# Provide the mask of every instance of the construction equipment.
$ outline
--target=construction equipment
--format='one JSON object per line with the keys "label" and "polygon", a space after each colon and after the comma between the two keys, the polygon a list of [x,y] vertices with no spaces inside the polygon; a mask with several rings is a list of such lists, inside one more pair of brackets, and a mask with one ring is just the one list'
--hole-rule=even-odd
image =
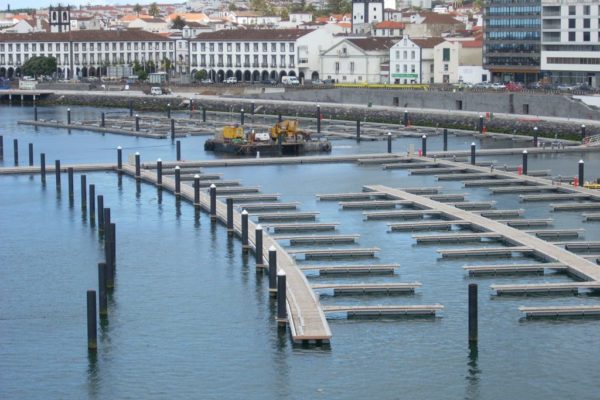
{"label": "construction equipment", "polygon": [[238,125],[228,125],[223,128],[223,139],[228,140],[233,140],[238,139],[242,140],[245,139],[243,127]]}
{"label": "construction equipment", "polygon": [[280,136],[283,135],[284,139],[292,139],[297,140],[297,136],[301,135],[303,139],[307,139],[309,135],[306,132],[298,130],[298,120],[285,120],[276,123],[270,130],[270,135],[273,140],[277,141]]}

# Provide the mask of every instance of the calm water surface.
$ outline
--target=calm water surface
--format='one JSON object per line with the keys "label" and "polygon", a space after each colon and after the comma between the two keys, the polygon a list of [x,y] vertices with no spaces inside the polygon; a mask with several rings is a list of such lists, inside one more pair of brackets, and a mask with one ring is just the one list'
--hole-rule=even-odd
{"label": "calm water surface", "polygon": [[[99,327],[99,350],[94,358],[86,350],[85,290],[97,287],[97,263],[103,259],[102,245],[88,217],[82,216],[78,189],[73,204],[69,203],[64,176],[62,193],[57,194],[51,174],[43,188],[37,176],[1,176],[0,182],[0,398],[195,398],[302,399],[310,398],[455,399],[531,399],[598,398],[600,373],[595,363],[600,354],[599,319],[523,321],[517,307],[524,305],[600,304],[598,296],[494,297],[489,284],[570,281],[566,275],[467,277],[462,265],[513,262],[495,259],[441,261],[434,250],[445,246],[416,246],[409,233],[387,233],[386,221],[364,221],[360,211],[340,211],[336,202],[317,202],[314,193],[359,191],[364,184],[386,184],[394,187],[444,185],[444,193],[467,193],[468,200],[495,200],[497,209],[524,208],[526,218],[555,218],[554,227],[584,227],[586,240],[600,240],[600,223],[581,223],[580,213],[552,213],[547,203],[520,203],[516,195],[490,196],[488,189],[466,189],[458,182],[438,182],[432,177],[410,176],[403,170],[384,171],[378,166],[360,167],[352,164],[218,168],[226,179],[240,179],[246,185],[261,185],[263,193],[280,192],[284,201],[300,201],[302,211],[319,210],[321,221],[340,221],[340,233],[360,233],[360,246],[380,246],[379,263],[400,263],[397,275],[378,277],[309,278],[314,282],[421,282],[424,286],[413,296],[376,296],[322,297],[323,304],[444,304],[441,318],[388,320],[329,320],[334,337],[330,349],[298,348],[276,330],[274,304],[267,295],[267,277],[255,272],[253,257],[242,255],[238,239],[228,239],[223,226],[212,226],[203,213],[198,221],[191,206],[164,192],[161,197],[154,187],[108,173],[87,174],[112,211],[118,234],[116,289],[109,302],[109,322]],[[31,108],[1,107],[6,165],[12,165],[12,138],[20,138],[22,164],[27,162],[26,144],[33,141],[37,153],[45,151],[49,160],[60,158],[63,162],[113,161],[117,144],[132,152],[140,151],[145,159],[174,159],[175,148],[167,141],[17,126],[16,120],[27,117]],[[467,345],[466,289],[469,282],[479,283],[480,341],[476,351]],[[570,174],[582,154],[553,157],[530,157],[530,169],[551,169],[557,174]],[[334,154],[381,151],[385,144],[380,142],[334,141]],[[203,150],[204,137],[182,138],[185,159],[213,158]],[[583,154],[590,175],[599,162],[597,154]],[[467,149],[472,137],[452,138],[452,148]],[[40,109],[40,116],[61,115],[63,108]],[[502,163],[517,164],[521,157],[493,158]],[[419,145],[419,138],[397,141],[399,146]],[[98,112],[89,108],[75,108],[77,115]]]}

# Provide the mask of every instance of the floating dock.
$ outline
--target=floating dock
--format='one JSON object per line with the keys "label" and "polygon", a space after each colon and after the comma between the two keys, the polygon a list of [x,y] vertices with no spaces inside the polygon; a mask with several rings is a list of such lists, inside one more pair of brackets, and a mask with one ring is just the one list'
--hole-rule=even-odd
{"label": "floating dock", "polygon": [[536,307],[519,307],[519,311],[523,312],[527,317],[534,318],[570,317],[600,316],[600,306],[590,305],[580,305],[576,306],[558,306]]}
{"label": "floating dock", "polygon": [[350,275],[357,274],[361,275],[368,274],[366,275],[394,274],[396,269],[400,267],[398,264],[368,264],[364,265],[333,265],[329,266],[319,265],[301,265],[299,268],[303,271],[318,271],[320,275],[334,275],[345,274]]}
{"label": "floating dock", "polygon": [[382,294],[405,293],[414,293],[415,289],[421,287],[421,283],[417,282],[411,283],[369,283],[347,284],[316,284],[312,285],[313,290],[323,291],[324,290],[333,290],[334,295],[343,294],[349,295],[364,294]]}
{"label": "floating dock", "polygon": [[559,271],[565,271],[569,268],[563,264],[559,263],[532,263],[528,264],[510,264],[488,265],[471,265],[463,266],[463,269],[471,275],[500,274],[531,273],[542,273],[548,269]]}
{"label": "floating dock", "polygon": [[507,285],[492,285],[489,287],[499,295],[504,294],[522,294],[545,293],[576,293],[580,290],[593,289],[595,290],[600,289],[600,282],[594,281],[590,282],[567,282],[553,283],[531,284]]}
{"label": "floating dock", "polygon": [[445,307],[439,304],[435,305],[396,305],[360,306],[324,306],[323,311],[327,314],[339,313],[346,314],[348,318],[355,317],[399,317],[404,316],[408,317],[427,316],[433,317]]}

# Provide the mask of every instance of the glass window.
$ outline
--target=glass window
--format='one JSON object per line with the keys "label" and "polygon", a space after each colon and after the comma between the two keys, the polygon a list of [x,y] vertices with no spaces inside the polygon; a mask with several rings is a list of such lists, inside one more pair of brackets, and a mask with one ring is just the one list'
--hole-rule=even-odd
{"label": "glass window", "polygon": [[448,48],[444,48],[443,51],[443,61],[450,61],[450,49]]}
{"label": "glass window", "polygon": [[590,41],[590,32],[583,32],[583,41],[588,42]]}
{"label": "glass window", "polygon": [[569,40],[570,42],[574,42],[576,39],[575,32],[569,32]]}
{"label": "glass window", "polygon": [[569,10],[569,15],[575,15],[576,13],[576,6],[572,5],[573,6],[569,6],[568,12]]}
{"label": "glass window", "polygon": [[575,28],[576,26],[576,20],[574,19],[569,19],[568,25],[570,26],[567,26],[571,29]]}
{"label": "glass window", "polygon": [[590,19],[587,19],[587,18],[583,20],[583,27],[586,28],[590,28]]}

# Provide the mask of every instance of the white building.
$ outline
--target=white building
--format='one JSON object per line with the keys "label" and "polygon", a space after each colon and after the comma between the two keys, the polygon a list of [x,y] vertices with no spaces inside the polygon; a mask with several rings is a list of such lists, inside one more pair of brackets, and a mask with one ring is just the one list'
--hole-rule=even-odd
{"label": "white building", "polygon": [[384,0],[352,0],[352,32],[356,34],[364,34],[371,31],[371,25],[384,21]]}
{"label": "white building", "polygon": [[298,24],[308,23],[312,22],[313,18],[313,17],[312,13],[290,13],[289,16],[289,20],[291,23]]}
{"label": "white building", "polygon": [[145,31],[157,33],[162,32],[167,32],[170,28],[168,22],[161,18],[149,17],[138,17],[129,23],[128,26],[129,29],[140,29]]}
{"label": "white building", "polygon": [[390,48],[397,39],[387,38],[365,37],[367,38],[347,38],[323,52],[321,56],[321,79],[332,79],[339,83],[385,83],[388,79],[388,75],[387,64],[389,60],[389,54]]}
{"label": "white building", "polygon": [[452,83],[458,83],[459,79],[459,73],[461,42],[457,41],[443,41],[434,46],[433,50],[434,58],[433,64],[434,70],[433,83],[439,83],[449,84]]}
{"label": "white building", "polygon": [[284,76],[296,76],[301,80],[319,78],[319,52],[337,40],[330,32],[324,29],[313,30],[299,29],[239,29],[237,30],[224,30],[208,33],[202,33],[190,42],[191,65],[190,67],[192,74],[203,69],[214,82],[220,82],[229,77],[235,77],[240,81],[261,81],[269,78],[279,80]]}
{"label": "white building", "polygon": [[51,56],[57,58],[57,76],[63,78],[97,76],[106,75],[107,66],[131,65],[136,61],[143,65],[147,65],[150,61],[160,69],[163,59],[175,60],[176,54],[173,41],[162,36],[143,31],[78,31],[54,33],[0,34],[0,76],[5,77],[21,76],[21,66],[30,58],[36,56]]}
{"label": "white building", "polygon": [[397,84],[409,84],[413,83],[422,84],[434,83],[434,47],[445,40],[439,37],[425,38],[424,39],[410,38],[406,35],[394,45],[390,49],[389,55],[390,63],[390,82]]}
{"label": "white building", "polygon": [[402,37],[405,25],[404,23],[395,21],[388,21],[386,20],[375,25],[372,30],[372,36],[379,37]]}
{"label": "white building", "polygon": [[542,0],[542,13],[541,66],[542,73],[555,82],[570,83],[585,83],[593,87],[600,87],[600,5],[597,0]]}
{"label": "white building", "polygon": [[273,26],[277,24],[281,21],[281,17],[273,15],[264,15],[263,13],[251,11],[235,11],[231,13],[235,18],[235,22],[240,25],[251,26],[259,26],[264,25],[269,26]]}

